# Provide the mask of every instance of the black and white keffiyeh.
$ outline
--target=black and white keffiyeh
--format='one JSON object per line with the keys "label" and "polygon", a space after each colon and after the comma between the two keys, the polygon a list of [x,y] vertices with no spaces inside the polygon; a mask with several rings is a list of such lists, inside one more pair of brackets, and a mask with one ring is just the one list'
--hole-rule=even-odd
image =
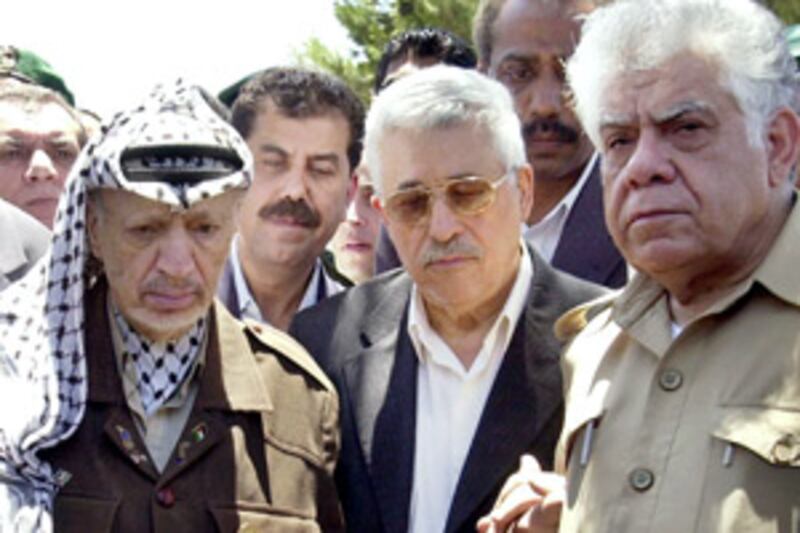
{"label": "black and white keffiyeh", "polygon": [[[0,531],[52,531],[52,507],[56,492],[65,481],[66,473],[58,472],[37,457],[39,451],[64,441],[76,430],[83,416],[87,394],[87,372],[85,359],[83,297],[89,281],[86,266],[89,253],[85,226],[87,194],[95,188],[108,188],[126,190],[147,198],[184,209],[230,189],[248,187],[252,173],[252,158],[243,140],[212,108],[202,90],[179,81],[167,86],[159,86],[135,110],[115,115],[83,149],[67,179],[57,212],[50,251],[23,279],[0,293],[0,406],[0,514]],[[162,166],[180,173],[183,168],[217,171],[213,178],[193,181],[133,180],[126,177],[122,167],[123,154],[139,148],[150,149],[164,147],[205,147],[211,152],[234,153],[241,163],[237,170],[219,173],[219,160],[203,157],[169,158],[144,161],[145,168]]]}
{"label": "black and white keffiyeh", "polygon": [[114,308],[114,319],[119,331],[124,349],[122,360],[126,366],[131,365],[135,371],[137,388],[142,407],[146,415],[150,416],[168,401],[182,384],[193,367],[205,337],[207,318],[202,316],[187,333],[175,340],[163,342],[154,342],[139,335],[134,331],[119,311]]}

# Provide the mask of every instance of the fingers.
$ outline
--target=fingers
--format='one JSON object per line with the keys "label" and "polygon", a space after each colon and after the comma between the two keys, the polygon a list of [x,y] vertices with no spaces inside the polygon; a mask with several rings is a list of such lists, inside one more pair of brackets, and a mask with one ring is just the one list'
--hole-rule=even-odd
{"label": "fingers", "polygon": [[490,514],[480,519],[476,529],[481,533],[492,533],[505,531],[512,525],[514,531],[549,531],[557,528],[561,510],[565,495],[565,478],[552,472],[543,472],[537,460],[532,455],[525,455],[521,457],[520,468],[506,481]]}

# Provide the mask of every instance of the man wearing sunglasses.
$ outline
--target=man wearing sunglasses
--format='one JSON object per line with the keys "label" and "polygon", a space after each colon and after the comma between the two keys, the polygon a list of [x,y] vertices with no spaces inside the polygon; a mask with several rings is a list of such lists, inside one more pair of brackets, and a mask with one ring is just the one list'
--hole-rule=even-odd
{"label": "man wearing sunglasses", "polygon": [[521,224],[532,203],[533,172],[526,159],[518,118],[505,88],[476,72],[438,65],[397,81],[377,97],[367,119],[366,159],[376,190],[376,202],[405,269],[390,272],[297,315],[292,331],[317,358],[337,386],[342,404],[342,451],[337,469],[337,482],[349,531],[408,531],[412,532],[473,531],[478,517],[491,506],[504,476],[516,468],[520,451],[526,450],[551,465],[562,416],[560,345],[552,333],[553,323],[565,309],[599,295],[602,289],[557,272],[521,241]]}

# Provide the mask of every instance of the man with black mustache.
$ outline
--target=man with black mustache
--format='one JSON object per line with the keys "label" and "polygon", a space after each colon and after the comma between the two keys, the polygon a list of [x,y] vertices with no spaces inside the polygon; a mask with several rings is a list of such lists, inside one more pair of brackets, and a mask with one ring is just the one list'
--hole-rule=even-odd
{"label": "man with black mustache", "polygon": [[345,215],[347,206],[355,191],[355,181],[352,170],[359,161],[365,109],[357,97],[342,81],[328,74],[295,68],[272,68],[254,75],[241,87],[232,107],[232,124],[247,142],[255,161],[255,179],[243,202],[238,221],[238,231],[218,289],[218,296],[235,316],[251,318],[285,330],[296,312],[312,305],[352,284],[322,255],[326,245]]}
{"label": "man with black mustache", "polygon": [[550,264],[584,279],[617,288],[626,282],[626,265],[609,236],[603,217],[602,196],[598,157],[570,107],[564,85],[563,63],[572,53],[580,35],[581,25],[579,18],[594,9],[594,0],[571,0],[555,2],[542,0],[481,0],[475,17],[474,36],[479,55],[478,69],[505,85],[511,93],[522,124],[528,161],[535,167],[534,203],[528,215],[526,237]]}

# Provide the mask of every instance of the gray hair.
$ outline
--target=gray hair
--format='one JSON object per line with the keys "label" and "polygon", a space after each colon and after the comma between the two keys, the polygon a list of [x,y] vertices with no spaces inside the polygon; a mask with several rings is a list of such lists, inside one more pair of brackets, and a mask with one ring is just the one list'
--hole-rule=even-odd
{"label": "gray hair", "polygon": [[476,72],[449,66],[434,66],[398,80],[383,91],[374,99],[366,121],[365,156],[368,169],[378,196],[383,197],[383,178],[379,150],[383,137],[387,132],[401,130],[420,131],[444,129],[465,125],[484,127],[489,134],[501,161],[508,169],[526,164],[525,149],[521,134],[521,126],[509,94],[501,84]]}
{"label": "gray hair", "polygon": [[567,76],[575,98],[576,111],[587,133],[597,147],[601,147],[599,133],[600,101],[610,82],[623,73],[654,69],[681,53],[690,52],[718,67],[720,84],[731,92],[746,119],[748,139],[753,146],[764,146],[764,125],[778,107],[791,106],[793,97],[795,63],[789,52],[781,22],[770,11],[753,0],[620,0],[596,10],[588,17],[583,27],[583,37],[567,66]]}

